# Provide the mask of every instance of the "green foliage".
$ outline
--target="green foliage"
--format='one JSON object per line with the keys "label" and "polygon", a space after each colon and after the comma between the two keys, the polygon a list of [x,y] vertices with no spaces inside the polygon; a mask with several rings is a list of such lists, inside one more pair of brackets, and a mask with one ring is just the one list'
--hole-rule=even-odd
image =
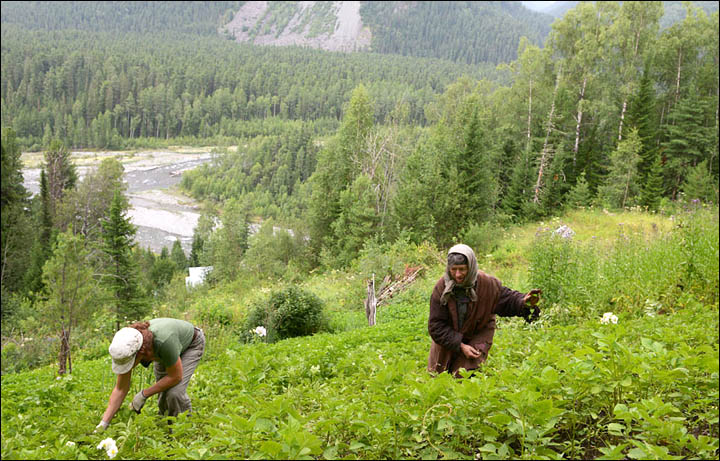
{"label": "green foliage", "polygon": [[381,243],[371,240],[365,243],[357,258],[352,262],[351,269],[363,280],[370,280],[375,275],[377,289],[379,289],[381,280],[387,276],[394,280],[402,276],[408,267],[431,267],[444,259],[437,249],[430,245],[427,241],[417,244],[402,236],[392,243]]}
{"label": "green foliage", "polygon": [[147,310],[146,302],[141,295],[138,284],[138,276],[132,255],[133,240],[136,229],[125,215],[129,206],[126,199],[119,190],[115,190],[107,218],[102,221],[102,235],[103,241],[102,250],[106,259],[106,273],[104,277],[104,283],[112,294],[113,305],[117,321],[126,320],[136,321],[143,318]]}
{"label": "green foliage", "polygon": [[697,199],[707,203],[718,203],[718,184],[711,174],[708,167],[708,162],[704,160],[694,167],[690,169],[683,187],[683,191],[687,199]]}
{"label": "green foliage", "polygon": [[668,160],[665,170],[665,178],[668,189],[672,190],[674,196],[683,184],[691,166],[695,166],[704,160],[709,160],[715,146],[712,145],[713,137],[712,138],[713,128],[709,127],[705,121],[708,115],[708,101],[699,97],[694,86],[691,92],[677,103],[668,115],[668,123],[664,125],[666,141],[662,143],[663,154]]}
{"label": "green foliage", "polygon": [[[113,437],[123,458],[409,458],[655,458],[714,458],[718,449],[718,403],[717,209],[695,206],[676,218],[678,226],[665,236],[663,228],[642,238],[629,230],[607,232],[613,221],[658,222],[659,216],[636,212],[617,215],[577,210],[566,217],[578,232],[570,247],[545,250],[574,265],[575,274],[600,273],[593,287],[558,278],[564,298],[553,304],[543,292],[541,320],[528,326],[523,320],[500,318],[488,362],[473,376],[459,381],[445,374],[433,378],[427,374],[427,296],[443,268],[440,262],[431,269],[433,276],[421,280],[380,309],[376,327],[363,327],[364,318],[349,331],[292,338],[270,344],[256,340],[251,344],[238,342],[232,325],[206,324],[207,350],[188,389],[193,402],[193,416],[174,418],[171,435],[157,417],[156,399],[151,397],[141,415],[133,414],[125,404],[103,435],[91,433],[115,383],[106,350],[113,329],[104,327],[102,318],[93,319],[101,330],[73,366],[72,377],[57,379],[51,367],[2,375],[2,458],[95,459],[105,455],[95,447],[104,438]],[[362,280],[351,280],[356,272],[316,274],[306,284],[326,299],[353,292],[342,314],[347,320],[359,313],[352,306],[364,297]],[[263,293],[260,284],[241,280],[200,293],[196,302],[219,319],[244,303],[243,293]],[[151,370],[135,371],[130,395],[153,382]],[[399,245],[387,252],[419,258],[425,249]],[[36,341],[35,336],[24,345],[3,345],[3,360]],[[517,227],[509,243],[524,247],[523,227]],[[618,324],[601,324],[601,315],[609,310],[617,314]],[[382,261],[381,247],[367,250],[368,260]],[[584,235],[591,228],[601,232],[596,240]],[[259,320],[241,328],[249,330],[261,325]],[[662,296],[662,288],[671,287],[671,296]],[[586,304],[573,305],[578,299],[590,299]],[[515,269],[524,274],[524,262]],[[557,243],[539,240],[535,245]]]}
{"label": "green foliage", "polygon": [[[236,138],[274,134],[287,121],[313,121],[324,134],[335,129],[348,95],[362,82],[378,97],[377,117],[379,121],[389,120],[391,111],[402,96],[407,101],[409,121],[425,125],[424,106],[449,83],[463,74],[479,77],[498,74],[492,65],[469,66],[436,59],[387,56],[364,53],[336,54],[319,50],[244,45],[214,37],[192,35],[150,27],[142,34],[72,30],[29,30],[7,22],[3,14],[3,41],[6,45],[3,79],[4,112],[8,118],[2,123],[16,130],[21,145],[39,149],[44,133],[50,133],[72,147],[126,148],[196,144],[204,140],[223,145],[234,145]],[[26,55],[33,63],[24,65]],[[33,75],[22,76],[25,71]]]}
{"label": "green foliage", "polygon": [[585,177],[585,172],[582,172],[576,183],[568,193],[565,199],[567,205],[573,208],[581,207],[585,207],[591,204],[592,195]]}
{"label": "green foliage", "polygon": [[711,303],[717,298],[714,271],[718,270],[716,260],[718,228],[717,220],[712,211],[697,209],[684,212],[678,218],[681,224],[668,235],[647,242],[644,234],[631,226],[618,223],[617,236],[610,247],[580,243],[554,235],[553,229],[540,228],[529,254],[529,284],[543,289],[543,298],[551,305],[563,306],[557,313],[564,315],[582,316],[599,314],[603,306],[613,306],[613,310],[633,310],[647,303],[668,308],[678,302],[685,287],[693,286],[692,294]]}
{"label": "green foliage", "polygon": [[[306,336],[318,333],[321,329],[326,328],[327,322],[324,312],[324,304],[317,296],[310,292],[293,286],[274,292],[270,295],[269,299],[258,302],[250,311],[245,321],[245,330],[250,331],[259,326],[267,328],[267,338],[269,342],[300,336]],[[245,338],[251,338],[254,333],[249,333]]]}
{"label": "green foliage", "polygon": [[375,52],[422,56],[430,56],[473,64],[484,62],[506,62],[515,58],[516,45],[521,36],[529,37],[535,44],[541,44],[549,30],[549,16],[524,9],[520,4],[504,3],[450,2],[422,2],[414,4],[370,2],[361,4],[361,15],[364,23],[369,25],[373,33],[372,48]]}
{"label": "green foliage", "polygon": [[280,278],[284,276],[289,280],[297,280],[303,273],[307,273],[310,269],[308,263],[309,257],[309,246],[306,238],[300,231],[284,229],[275,227],[273,219],[268,219],[260,227],[259,231],[249,238],[249,247],[243,259],[244,268],[258,278]]}
{"label": "green foliage", "polygon": [[642,145],[636,129],[632,129],[624,140],[619,143],[617,149],[610,155],[610,171],[605,183],[598,191],[599,198],[604,201],[610,206],[616,208],[622,208],[628,205],[634,205],[634,199],[638,192],[638,176],[637,165],[640,160],[639,153]]}
{"label": "green foliage", "polygon": [[[11,308],[7,302],[12,292],[26,291],[22,285],[31,259],[28,251],[32,248],[32,241],[27,239],[32,235],[32,221],[26,210],[28,209],[27,193],[23,185],[20,157],[20,149],[14,131],[8,128],[2,128],[2,173],[1,194],[0,203],[1,207],[0,214],[1,225],[0,242],[3,250],[0,256],[0,262],[2,266],[0,285],[2,292],[2,319],[9,313]],[[34,270],[37,279],[38,266]]]}
{"label": "green foliage", "polygon": [[184,272],[188,266],[188,262],[181,244],[179,240],[174,240],[170,255],[171,259],[175,265],[177,271]]}
{"label": "green foliage", "polygon": [[207,245],[211,246],[213,271],[210,278],[231,281],[236,277],[239,271],[241,260],[247,248],[248,240],[248,217],[246,205],[232,198],[226,204],[222,216],[222,226],[213,233]]}

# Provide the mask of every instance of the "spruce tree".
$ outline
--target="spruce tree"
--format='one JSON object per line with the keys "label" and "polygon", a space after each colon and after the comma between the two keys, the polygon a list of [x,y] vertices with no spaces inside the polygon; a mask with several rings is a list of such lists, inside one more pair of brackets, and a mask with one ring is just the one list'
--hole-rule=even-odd
{"label": "spruce tree", "polygon": [[648,207],[649,210],[657,210],[664,192],[663,185],[663,168],[660,155],[656,152],[652,165],[645,178],[645,182],[642,186],[640,198],[640,203],[644,206]]}
{"label": "spruce tree", "polygon": [[41,170],[39,203],[40,211],[38,230],[37,236],[32,248],[30,268],[26,274],[24,283],[26,292],[31,293],[39,293],[42,288],[42,269],[44,264],[51,255],[53,236],[53,228],[52,217],[50,209],[50,200],[47,181],[44,169]]}
{"label": "spruce tree", "polygon": [[640,151],[641,143],[636,129],[633,128],[628,132],[626,137],[618,143],[617,149],[610,155],[610,170],[608,176],[604,185],[600,187],[598,194],[610,207],[621,208],[632,204],[638,191],[638,184],[637,165],[639,161],[639,157],[638,152]]}
{"label": "spruce tree", "polygon": [[118,323],[129,320],[140,320],[145,313],[146,307],[138,288],[137,273],[132,254],[133,240],[136,230],[125,215],[127,209],[127,205],[120,191],[116,191],[110,206],[108,217],[102,223],[103,230],[102,234],[103,240],[102,250],[106,257],[107,265],[105,271],[104,282],[112,295],[112,302]]}
{"label": "spruce tree", "polygon": [[688,172],[687,178],[683,186],[683,191],[687,200],[697,199],[707,203],[718,203],[718,183],[713,177],[709,170],[707,161],[703,161]]}
{"label": "spruce tree", "polygon": [[203,250],[203,240],[201,236],[198,232],[194,232],[191,251],[189,258],[189,263],[190,267],[196,267],[200,266],[200,256]]}
{"label": "spruce tree", "polygon": [[471,111],[470,118],[465,130],[465,144],[459,155],[457,162],[458,182],[460,193],[457,198],[460,206],[460,215],[456,217],[463,227],[469,224],[489,221],[494,206],[497,193],[496,179],[491,173],[491,148],[486,138],[483,134],[477,106],[477,100],[471,98],[467,103]]}
{"label": "spruce tree", "polygon": [[187,259],[185,255],[181,244],[179,240],[175,240],[172,247],[171,252],[171,258],[177,267],[178,271],[184,271],[187,267]]}
{"label": "spruce tree", "polygon": [[688,96],[682,99],[673,108],[668,117],[668,121],[664,128],[666,141],[662,144],[663,154],[667,160],[665,169],[667,185],[672,192],[673,199],[682,185],[690,168],[696,166],[702,161],[709,158],[714,147],[711,145],[713,138],[713,128],[705,125],[706,102],[698,95],[695,88],[692,86]]}
{"label": "spruce tree", "polygon": [[522,221],[525,219],[523,211],[525,203],[532,200],[531,192],[533,176],[535,175],[534,168],[530,160],[531,154],[529,150],[523,150],[519,154],[511,175],[509,188],[503,199],[502,205],[504,212],[514,217],[514,221]]}
{"label": "spruce tree", "polygon": [[631,102],[628,112],[628,125],[636,127],[642,145],[639,153],[640,160],[638,164],[638,173],[640,182],[643,187],[649,179],[649,175],[656,156],[657,130],[657,118],[655,104],[655,93],[652,80],[650,78],[649,65],[646,65],[644,73],[640,83],[640,87],[636,96]]}
{"label": "spruce tree", "polygon": [[590,205],[592,198],[592,194],[590,190],[589,185],[585,177],[585,172],[582,171],[576,183],[566,195],[565,200],[566,205],[571,208],[584,207]]}

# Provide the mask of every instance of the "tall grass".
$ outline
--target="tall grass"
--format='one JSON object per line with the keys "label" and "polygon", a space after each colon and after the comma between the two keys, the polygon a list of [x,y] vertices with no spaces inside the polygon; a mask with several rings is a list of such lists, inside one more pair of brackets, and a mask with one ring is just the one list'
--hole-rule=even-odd
{"label": "tall grass", "polygon": [[548,229],[538,232],[529,250],[529,281],[532,286],[543,289],[543,296],[550,313],[565,314],[565,318],[596,316],[600,310],[635,311],[643,313],[649,308],[663,313],[692,296],[708,304],[716,303],[718,295],[718,210],[700,208],[687,211],[673,218],[675,225],[668,233],[654,238],[631,226],[618,225],[617,235],[607,243],[592,239],[583,243],[558,236]]}

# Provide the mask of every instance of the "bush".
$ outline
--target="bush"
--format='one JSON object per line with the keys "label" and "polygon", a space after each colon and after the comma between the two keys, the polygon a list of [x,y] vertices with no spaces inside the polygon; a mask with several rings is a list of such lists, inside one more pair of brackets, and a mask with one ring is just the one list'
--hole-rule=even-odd
{"label": "bush", "polygon": [[[364,280],[370,279],[374,273],[376,281],[380,281],[387,275],[395,278],[404,274],[406,266],[421,266],[430,267],[444,260],[444,256],[428,242],[417,244],[411,242],[404,236],[392,243],[379,243],[375,241],[369,241],[365,243],[359,255],[353,262],[351,268],[352,272],[357,273]],[[365,288],[363,284],[362,289],[364,294]]]}
{"label": "bush", "polygon": [[489,254],[495,251],[503,237],[503,228],[498,224],[489,222],[483,223],[473,223],[464,229],[461,235],[461,242],[471,247],[474,251],[478,260],[481,261]]}
{"label": "bush", "polygon": [[585,248],[570,240],[555,235],[549,232],[544,232],[538,236],[531,248],[529,258],[530,262],[529,266],[530,286],[543,289],[543,299],[550,305],[558,303],[562,304],[587,305],[593,303],[593,294],[596,282],[598,262],[592,248]]}
{"label": "bush", "polygon": [[245,328],[242,336],[247,340],[253,335],[249,332],[259,326],[264,326],[267,330],[267,342],[273,342],[283,339],[314,334],[327,327],[327,322],[324,312],[323,302],[314,294],[296,287],[290,287],[271,294],[269,300],[257,303],[251,308],[245,322]]}

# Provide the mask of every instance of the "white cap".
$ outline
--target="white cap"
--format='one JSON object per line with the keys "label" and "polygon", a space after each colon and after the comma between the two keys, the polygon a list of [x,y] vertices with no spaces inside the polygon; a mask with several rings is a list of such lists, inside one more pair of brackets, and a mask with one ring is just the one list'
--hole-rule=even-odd
{"label": "white cap", "polygon": [[143,337],[138,329],[126,327],[119,330],[115,335],[109,348],[109,352],[112,358],[112,371],[116,374],[124,374],[131,370],[134,364],[136,355],[143,343]]}

